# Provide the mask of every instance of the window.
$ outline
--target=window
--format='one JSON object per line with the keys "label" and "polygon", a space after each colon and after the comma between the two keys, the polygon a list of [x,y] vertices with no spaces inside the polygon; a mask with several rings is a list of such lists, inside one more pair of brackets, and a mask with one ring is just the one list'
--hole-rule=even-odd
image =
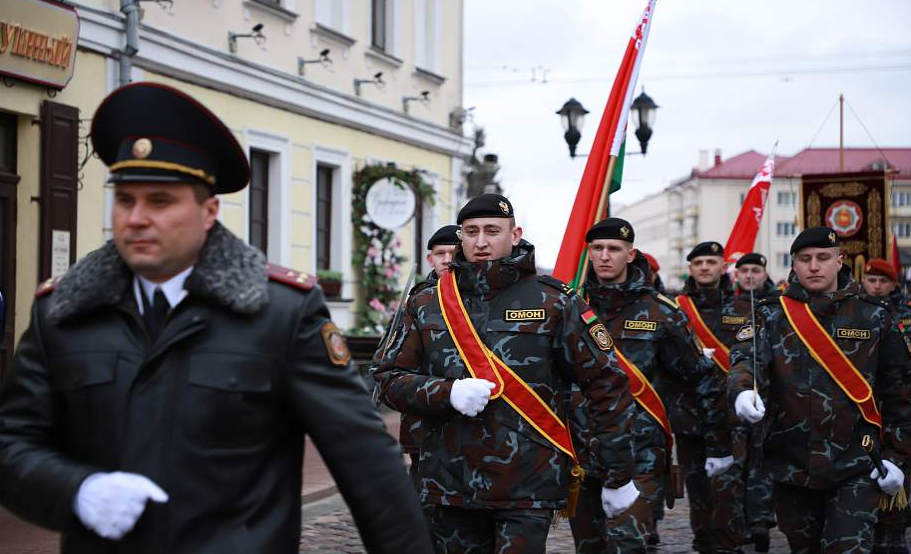
{"label": "window", "polygon": [[324,27],[329,28],[340,33],[347,33],[347,18],[348,4],[349,0],[316,0],[315,7],[315,19],[318,24]]}
{"label": "window", "polygon": [[17,117],[12,114],[0,112],[0,173],[15,174],[17,167],[16,161],[17,155],[16,147]]}
{"label": "window", "polygon": [[256,150],[250,151],[251,180],[249,190],[249,243],[258,248],[264,253],[268,253],[268,210],[269,204],[268,191],[270,154]]}
{"label": "window", "polygon": [[782,267],[791,267],[791,257],[789,253],[785,252],[780,252],[778,255],[778,265]]}
{"label": "window", "polygon": [[415,63],[417,67],[435,72],[441,72],[441,60],[442,4],[442,0],[415,0]]}
{"label": "window", "polygon": [[741,206],[742,206],[745,200],[746,193],[740,193],[739,202]]}
{"label": "window", "polygon": [[776,222],[776,232],[777,236],[784,237],[788,237],[797,235],[797,225],[792,222]]}
{"label": "window", "polygon": [[331,166],[318,163],[317,168],[316,224],[316,251],[317,269],[328,270],[332,268],[331,261],[332,211],[333,201],[332,194],[335,169]]}
{"label": "window", "polygon": [[796,192],[782,191],[777,192],[777,201],[778,205],[784,206],[789,205],[796,205],[797,201],[797,196]]}
{"label": "window", "polygon": [[911,191],[897,191],[892,193],[891,198],[891,202],[893,207],[911,206]]}
{"label": "window", "polygon": [[391,22],[390,11],[392,0],[371,0],[371,44],[375,49],[387,52],[391,52]]}
{"label": "window", "polygon": [[911,222],[907,221],[897,221],[892,224],[892,232],[895,236],[904,238],[905,237],[911,237]]}

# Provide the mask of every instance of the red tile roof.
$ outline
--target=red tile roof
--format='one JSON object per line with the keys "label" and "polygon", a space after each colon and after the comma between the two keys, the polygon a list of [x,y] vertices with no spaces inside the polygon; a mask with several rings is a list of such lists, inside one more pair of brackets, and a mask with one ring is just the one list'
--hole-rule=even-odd
{"label": "red tile roof", "polygon": [[[819,173],[835,173],[839,171],[839,148],[807,148],[790,157],[777,156],[774,176],[785,177],[794,177],[802,174]],[[849,172],[871,170],[875,164],[887,160],[889,167],[899,169],[898,179],[911,180],[911,148],[883,148],[881,151],[875,148],[845,148],[845,171]],[[704,172],[693,170],[693,177],[705,179],[744,179],[751,180],[759,170],[767,155],[751,150],[728,159]]]}

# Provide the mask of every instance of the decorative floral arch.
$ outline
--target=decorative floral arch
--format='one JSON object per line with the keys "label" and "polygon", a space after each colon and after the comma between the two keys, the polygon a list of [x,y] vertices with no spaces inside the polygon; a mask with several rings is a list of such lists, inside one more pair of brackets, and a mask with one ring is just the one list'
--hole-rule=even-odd
{"label": "decorative floral arch", "polygon": [[401,292],[398,287],[401,276],[401,265],[406,259],[400,252],[402,243],[396,232],[376,226],[366,212],[366,196],[371,185],[379,180],[387,178],[398,186],[411,188],[419,199],[418,208],[424,203],[434,204],[435,192],[432,185],[424,180],[419,171],[405,171],[392,166],[378,165],[367,165],[354,174],[352,194],[352,221],[354,229],[355,248],[353,254],[353,266],[362,268],[361,287],[364,297],[357,310],[356,326],[351,333],[362,335],[383,334],[387,323],[397,309]]}

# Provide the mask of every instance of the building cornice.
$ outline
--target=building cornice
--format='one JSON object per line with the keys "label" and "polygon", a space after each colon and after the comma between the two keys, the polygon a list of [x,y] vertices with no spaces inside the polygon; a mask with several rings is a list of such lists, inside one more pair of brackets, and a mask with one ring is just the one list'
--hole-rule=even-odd
{"label": "building cornice", "polygon": [[[471,149],[471,141],[449,128],[409,117],[405,114],[311,82],[301,77],[282,72],[194,42],[156,28],[141,26],[140,50],[133,60],[135,66],[191,83],[313,118],[345,126],[454,157],[466,157]],[[123,18],[121,14],[74,3],[82,20],[78,47],[108,56],[117,56],[123,44]]]}

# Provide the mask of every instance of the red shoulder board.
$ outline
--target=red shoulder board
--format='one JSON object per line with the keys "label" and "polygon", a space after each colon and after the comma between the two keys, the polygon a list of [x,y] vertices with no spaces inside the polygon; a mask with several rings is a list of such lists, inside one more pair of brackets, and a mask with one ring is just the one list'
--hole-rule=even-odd
{"label": "red shoulder board", "polygon": [[315,276],[311,275],[273,264],[269,263],[267,266],[267,273],[270,280],[279,282],[304,290],[311,290],[317,284],[317,280]]}
{"label": "red shoulder board", "polygon": [[34,297],[39,298],[46,295],[51,293],[59,282],[63,276],[58,276],[46,280],[38,285]]}

